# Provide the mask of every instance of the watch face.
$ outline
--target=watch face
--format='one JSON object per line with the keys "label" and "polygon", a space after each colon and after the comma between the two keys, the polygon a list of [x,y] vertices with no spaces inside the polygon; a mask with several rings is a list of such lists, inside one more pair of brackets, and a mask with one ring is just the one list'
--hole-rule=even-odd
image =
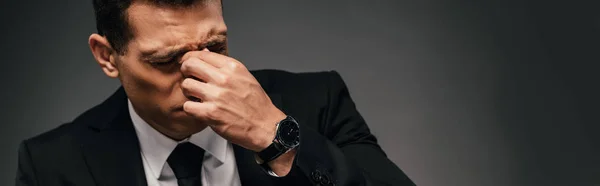
{"label": "watch face", "polygon": [[293,121],[287,120],[283,120],[279,125],[278,134],[280,142],[280,143],[289,148],[292,148],[298,145],[299,141],[299,127],[297,123]]}

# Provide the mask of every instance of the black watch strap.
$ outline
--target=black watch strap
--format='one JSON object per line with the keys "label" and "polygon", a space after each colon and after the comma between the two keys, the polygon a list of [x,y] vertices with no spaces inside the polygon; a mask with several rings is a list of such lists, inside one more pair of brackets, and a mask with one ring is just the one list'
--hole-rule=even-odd
{"label": "black watch strap", "polygon": [[279,143],[275,141],[272,142],[267,148],[257,153],[258,157],[262,160],[261,164],[267,163],[277,158],[283,154],[287,151],[284,146]]}

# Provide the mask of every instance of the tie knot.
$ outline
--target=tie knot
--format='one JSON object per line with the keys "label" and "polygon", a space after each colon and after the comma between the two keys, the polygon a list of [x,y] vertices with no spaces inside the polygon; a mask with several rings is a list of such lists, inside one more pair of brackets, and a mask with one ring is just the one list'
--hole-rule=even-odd
{"label": "tie knot", "polygon": [[194,177],[200,177],[202,168],[202,164],[204,155],[204,150],[201,148],[189,142],[180,143],[171,153],[167,160],[167,162],[175,174],[178,180],[179,179]]}

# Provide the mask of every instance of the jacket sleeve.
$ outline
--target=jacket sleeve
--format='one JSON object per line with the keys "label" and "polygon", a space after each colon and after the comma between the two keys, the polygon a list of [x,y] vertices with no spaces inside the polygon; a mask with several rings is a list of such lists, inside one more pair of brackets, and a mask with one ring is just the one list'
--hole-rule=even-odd
{"label": "jacket sleeve", "polygon": [[15,181],[15,185],[18,186],[36,186],[37,184],[35,178],[33,166],[30,155],[29,150],[27,146],[26,141],[22,141],[19,147],[18,154],[18,167]]}
{"label": "jacket sleeve", "polygon": [[299,185],[337,185],[341,186],[352,185],[387,185],[410,186],[415,184],[393,163],[389,160],[384,152],[377,143],[377,139],[371,133],[365,121],[356,109],[345,84],[337,72],[333,71],[327,74],[329,81],[328,106],[322,118],[320,129],[314,129],[300,123],[300,142],[291,172],[286,177],[290,179],[294,178],[293,182]]}

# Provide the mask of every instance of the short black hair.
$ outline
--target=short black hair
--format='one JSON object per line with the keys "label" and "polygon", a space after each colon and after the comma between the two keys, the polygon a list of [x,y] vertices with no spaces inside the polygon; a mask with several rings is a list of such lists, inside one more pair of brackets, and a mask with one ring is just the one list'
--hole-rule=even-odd
{"label": "short black hair", "polygon": [[[126,52],[126,45],[133,37],[132,31],[127,21],[127,10],[134,0],[93,0],[93,6],[95,13],[97,33],[106,37],[112,48],[122,55]],[[190,6],[197,2],[203,0],[137,0],[140,1],[144,1],[163,6]]]}

